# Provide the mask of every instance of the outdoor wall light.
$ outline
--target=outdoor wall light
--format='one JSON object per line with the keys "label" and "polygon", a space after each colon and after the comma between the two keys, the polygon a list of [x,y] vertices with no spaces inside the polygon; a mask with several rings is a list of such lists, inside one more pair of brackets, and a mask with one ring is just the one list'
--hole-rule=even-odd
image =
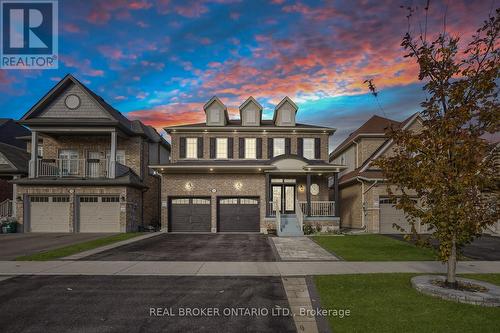
{"label": "outdoor wall light", "polygon": [[238,181],[239,182],[235,182],[234,187],[236,190],[240,191],[242,189],[243,185],[242,183]]}
{"label": "outdoor wall light", "polygon": [[303,185],[299,185],[298,188],[299,192],[303,193],[305,190],[305,186]]}
{"label": "outdoor wall light", "polygon": [[212,168],[208,169],[211,171],[214,171],[214,169]]}
{"label": "outdoor wall light", "polygon": [[194,187],[192,183],[190,182],[186,182],[188,183],[185,183],[184,187],[187,191],[191,191],[193,188]]}
{"label": "outdoor wall light", "polygon": [[120,199],[122,201],[120,202],[125,202],[126,200],[126,198],[123,194]]}

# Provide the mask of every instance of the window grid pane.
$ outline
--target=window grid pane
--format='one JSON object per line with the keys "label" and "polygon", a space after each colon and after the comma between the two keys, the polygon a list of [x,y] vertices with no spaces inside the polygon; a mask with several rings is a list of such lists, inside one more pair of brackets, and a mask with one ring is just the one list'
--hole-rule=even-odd
{"label": "window grid pane", "polygon": [[256,138],[245,138],[245,158],[248,159],[256,159]]}
{"label": "window grid pane", "polygon": [[285,152],[285,139],[283,138],[274,138],[273,141],[273,157],[280,156],[278,155],[283,155]]}
{"label": "window grid pane", "polygon": [[228,153],[227,155],[228,149],[227,144],[228,146],[227,138],[216,138],[216,158],[219,159],[227,159],[228,157]]}
{"label": "window grid pane", "polygon": [[303,156],[308,159],[314,159],[315,157],[315,143],[313,138],[304,138],[303,141]]}
{"label": "window grid pane", "polygon": [[194,159],[197,158],[197,138],[186,138],[186,158]]}

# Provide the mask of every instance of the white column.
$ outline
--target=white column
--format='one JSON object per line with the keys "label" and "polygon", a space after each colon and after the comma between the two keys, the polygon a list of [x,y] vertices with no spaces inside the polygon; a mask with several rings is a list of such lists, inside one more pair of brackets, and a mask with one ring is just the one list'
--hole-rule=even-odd
{"label": "white column", "polygon": [[32,131],[31,136],[31,158],[29,164],[29,178],[34,178],[37,176],[38,148],[38,132],[36,131]]}
{"label": "white column", "polygon": [[110,157],[110,161],[109,163],[110,167],[109,174],[109,178],[115,178],[116,176],[116,161],[117,141],[117,133],[118,132],[115,131],[111,132],[111,142]]}
{"label": "white column", "polygon": [[[17,184],[13,184],[12,199],[12,216],[17,219]],[[13,180],[15,180],[19,179],[19,176],[13,176]]]}

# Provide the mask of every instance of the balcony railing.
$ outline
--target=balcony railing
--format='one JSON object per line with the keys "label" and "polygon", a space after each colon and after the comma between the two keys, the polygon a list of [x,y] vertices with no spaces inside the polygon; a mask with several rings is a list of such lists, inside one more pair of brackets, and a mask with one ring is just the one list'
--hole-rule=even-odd
{"label": "balcony railing", "polygon": [[107,159],[37,159],[37,177],[61,177],[94,178],[110,178],[110,161]]}
{"label": "balcony railing", "polygon": [[301,207],[301,209],[305,215],[310,216],[314,216],[318,217],[325,216],[335,216],[335,201],[311,201],[309,211],[307,207],[307,202],[302,201],[298,203]]}
{"label": "balcony railing", "polygon": [[[328,217],[335,216],[335,201],[310,201],[310,211],[307,207],[307,202],[303,201],[299,201],[295,204],[299,206],[295,208],[297,212],[299,207],[301,213],[305,216],[324,217]],[[273,202],[268,202],[267,205],[266,213],[268,217],[272,217],[276,216],[276,210],[279,209],[279,203]]]}

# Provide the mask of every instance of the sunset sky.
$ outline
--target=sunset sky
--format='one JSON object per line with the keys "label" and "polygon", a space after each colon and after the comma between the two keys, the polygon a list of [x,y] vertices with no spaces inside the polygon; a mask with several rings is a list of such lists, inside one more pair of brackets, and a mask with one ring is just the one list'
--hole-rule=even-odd
{"label": "sunset sky", "polygon": [[[264,106],[264,118],[270,118],[275,105],[287,94],[299,105],[298,121],[338,128],[332,139],[331,149],[373,114],[401,120],[419,109],[419,103],[425,98],[413,60],[403,57],[404,53],[400,46],[401,40],[408,27],[404,6],[417,6],[412,19],[412,29],[418,32],[423,25],[426,0],[372,1],[296,1],[292,0],[256,1],[233,0],[195,1],[152,0],[134,1],[117,0],[95,1],[59,0],[59,70],[0,70],[0,117],[19,118],[67,73],[71,73],[128,117],[142,120],[160,130],[163,126],[204,121],[202,105],[215,94],[227,105],[232,116],[237,114],[238,106],[251,94]],[[443,18],[446,11],[446,32],[463,36],[464,41],[478,28],[491,10],[499,6],[499,0],[467,1],[463,0],[431,1],[428,19],[429,35],[443,31]],[[363,83],[367,78],[373,78],[379,90],[380,108]]]}

